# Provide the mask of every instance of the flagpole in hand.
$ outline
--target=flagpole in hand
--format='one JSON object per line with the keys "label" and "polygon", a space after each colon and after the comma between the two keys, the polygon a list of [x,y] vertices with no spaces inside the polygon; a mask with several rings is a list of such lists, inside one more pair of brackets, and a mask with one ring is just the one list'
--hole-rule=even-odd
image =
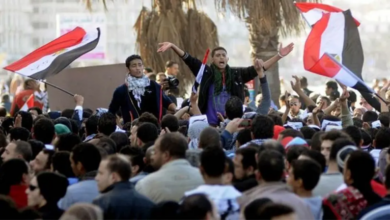
{"label": "flagpole in hand", "polygon": [[[30,77],[28,78],[30,78],[38,81],[50,86],[59,90],[73,97],[75,94],[72,93],[53,84],[47,82],[42,80],[43,79],[37,79]],[[15,73],[17,73],[16,71]]]}
{"label": "flagpole in hand", "polygon": [[210,50],[211,49],[207,49],[206,53],[202,62],[202,64],[198,72],[196,77],[194,86],[193,87],[193,92],[196,93],[197,93],[197,88],[195,84],[198,83],[200,85],[203,75],[208,58]]}

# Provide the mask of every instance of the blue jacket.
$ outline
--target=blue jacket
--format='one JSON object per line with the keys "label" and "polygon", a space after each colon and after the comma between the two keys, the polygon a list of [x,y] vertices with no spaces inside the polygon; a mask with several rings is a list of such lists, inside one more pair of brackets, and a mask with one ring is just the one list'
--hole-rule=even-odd
{"label": "blue jacket", "polygon": [[[116,114],[119,109],[121,109],[123,119],[124,123],[129,122],[139,117],[144,112],[139,112],[134,105],[133,101],[131,100],[128,88],[125,83],[116,89],[113,94],[113,97],[109,106],[109,110],[112,114]],[[154,88],[156,92],[156,96],[154,105],[156,106],[155,111],[150,113],[154,114],[158,118],[160,122],[162,117],[163,112],[163,108],[167,108],[172,103],[170,99],[161,91],[161,86],[154,81],[150,81],[150,86]]]}

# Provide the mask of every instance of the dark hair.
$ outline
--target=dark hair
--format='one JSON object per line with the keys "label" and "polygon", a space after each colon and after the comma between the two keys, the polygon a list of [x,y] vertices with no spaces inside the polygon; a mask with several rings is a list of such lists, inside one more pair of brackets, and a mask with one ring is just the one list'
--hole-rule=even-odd
{"label": "dark hair", "polygon": [[2,129],[0,126],[0,148],[4,148],[8,145],[6,136],[4,134],[1,129]]}
{"label": "dark hair", "polygon": [[79,136],[71,133],[67,133],[69,134],[64,134],[57,136],[58,139],[56,143],[55,144],[55,148],[59,151],[66,151],[70,152],[74,146],[79,145],[77,144],[81,143],[81,140]]}
{"label": "dark hair", "polygon": [[261,211],[260,212],[256,219],[272,219],[276,217],[286,215],[293,214],[294,212],[294,211],[291,207],[281,204],[270,203],[270,204],[265,205]]}
{"label": "dark hair", "polygon": [[369,134],[363,129],[360,129],[362,135],[363,143],[364,146],[367,146],[372,144],[373,140]]}
{"label": "dark hair", "polygon": [[72,126],[70,120],[68,118],[64,117],[60,117],[54,120],[54,125],[58,124],[62,124],[69,128],[69,130],[72,130]]}
{"label": "dark hair", "polygon": [[338,152],[343,148],[347,146],[353,146],[356,144],[353,141],[348,138],[339,138],[335,140],[334,141],[331,148],[329,156],[329,161],[336,161]]}
{"label": "dark hair", "polygon": [[97,134],[98,132],[97,128],[98,126],[99,117],[97,115],[93,115],[87,119],[85,123],[86,134],[89,135],[93,134]]}
{"label": "dark hair", "polygon": [[321,151],[322,137],[323,133],[324,134],[326,133],[323,131],[318,131],[320,132],[316,132],[313,136],[311,140],[311,149],[318,151]]}
{"label": "dark hair", "polygon": [[[145,67],[147,68],[144,68],[147,73],[153,73],[153,69],[149,67]],[[130,63],[130,62],[129,61],[129,63]]]}
{"label": "dark hair", "polygon": [[165,115],[162,119],[161,124],[161,128],[163,129],[167,128],[172,132],[177,132],[179,128],[179,121],[176,116],[172,115]]}
{"label": "dark hair", "polygon": [[301,77],[300,78],[300,82],[302,87],[307,87],[308,85],[307,78],[303,76]]}
{"label": "dark hair", "polygon": [[150,219],[159,219],[163,220],[168,219],[174,220],[178,218],[178,211],[180,207],[180,206],[177,202],[171,201],[162,201],[164,202],[157,203],[152,209],[150,213]]}
{"label": "dark hair", "polygon": [[207,213],[212,212],[213,208],[211,201],[208,198],[205,194],[195,194],[185,197],[180,206],[178,214],[178,219],[205,219]]}
{"label": "dark hair", "polygon": [[227,50],[223,47],[217,46],[219,47],[214,48],[211,53],[211,57],[214,57],[216,51],[222,50],[226,52],[227,54]]}
{"label": "dark hair", "polygon": [[272,114],[268,114],[268,118],[269,116],[273,121],[275,126],[276,125],[283,126],[283,122],[281,117],[280,117],[278,113],[270,113]]}
{"label": "dark hair", "polygon": [[266,150],[259,155],[258,164],[258,171],[260,172],[261,176],[262,179],[267,182],[281,181],[285,168],[284,159],[283,155],[278,152],[279,151],[271,150]]}
{"label": "dark hair", "polygon": [[104,159],[105,160],[108,162],[107,165],[107,169],[111,172],[116,172],[120,177],[122,181],[128,181],[131,176],[131,165],[128,159],[127,158],[123,158],[123,156],[117,155],[111,155]]}
{"label": "dark hair", "polygon": [[372,111],[366,111],[363,115],[362,119],[364,123],[365,122],[372,122],[378,120],[378,114],[376,112]]}
{"label": "dark hair", "polygon": [[244,148],[239,148],[235,153],[236,157],[238,155],[242,155],[242,158],[241,163],[243,167],[245,170],[251,167],[255,170],[257,165],[256,159],[257,149],[249,146]]}
{"label": "dark hair", "polygon": [[124,147],[130,144],[130,141],[127,134],[126,136],[126,133],[120,132],[115,132],[110,135],[110,139],[111,139],[115,142],[116,146],[116,151],[118,152]]}
{"label": "dark hair", "polygon": [[71,130],[73,134],[78,134],[79,132],[79,126],[77,121],[73,119],[69,119],[69,120],[71,124]]}
{"label": "dark hair", "polygon": [[351,138],[355,143],[354,145],[359,147],[362,139],[362,135],[360,129],[358,127],[354,126],[349,126],[343,129],[343,131],[351,137]]}
{"label": "dark hair", "polygon": [[40,115],[44,112],[41,111],[43,110],[38,107],[32,107],[30,108],[29,108],[27,112],[30,112],[32,110],[36,111],[38,115]]}
{"label": "dark hair", "polygon": [[294,146],[290,146],[288,149],[286,157],[287,161],[291,164],[292,163],[296,160],[297,160],[300,155],[304,152],[308,151],[309,149],[305,146],[300,145],[296,145]]}
{"label": "dark hair", "polygon": [[1,122],[1,127],[3,128],[3,132],[5,135],[9,135],[8,134],[10,130],[14,125],[14,118],[10,117],[5,117],[2,123]]}
{"label": "dark hair", "polygon": [[326,82],[326,87],[328,88],[332,88],[333,90],[337,90],[338,88],[338,84],[334,81],[330,81]]}
{"label": "dark hair", "polygon": [[305,126],[301,128],[300,131],[302,134],[304,138],[304,139],[308,140],[312,139],[312,138],[316,132],[313,128],[306,126]]}
{"label": "dark hair", "polygon": [[205,127],[207,128],[203,129],[199,136],[199,148],[205,148],[208,146],[221,146],[220,137],[220,135],[216,128],[210,127]]}
{"label": "dark hair", "polygon": [[99,139],[99,140],[96,144],[97,147],[100,147],[104,149],[107,153],[109,155],[115,154],[117,152],[117,148],[115,143],[111,138],[105,137],[103,137]]}
{"label": "dark hair", "polygon": [[345,138],[350,139],[350,137],[345,133],[341,131],[337,130],[332,130],[327,132],[322,135],[321,139],[322,141],[327,140],[334,141],[340,138]]}
{"label": "dark hair", "polygon": [[76,177],[75,176],[73,172],[69,158],[70,158],[70,153],[66,151],[59,151],[61,152],[57,152],[53,155],[52,160],[53,171],[56,171],[62,174],[68,178],[72,177]]}
{"label": "dark hair", "polygon": [[167,61],[165,67],[165,68],[169,68],[176,64],[178,65],[178,63],[174,61],[170,60],[171,61]]}
{"label": "dark hair", "polygon": [[232,120],[236,118],[241,118],[243,115],[243,103],[241,99],[235,96],[233,96],[226,102],[225,107],[226,115],[229,120]]}
{"label": "dark hair", "polygon": [[286,152],[284,147],[280,142],[273,140],[269,140],[264,142],[258,147],[258,155],[259,155],[263,152],[267,150],[273,150],[277,151],[284,156],[286,155]]}
{"label": "dark hair", "polygon": [[61,112],[61,116],[66,118],[71,119],[75,111],[74,109],[65,109]]}
{"label": "dark hair", "polygon": [[274,131],[273,133],[274,125],[274,123],[271,118],[267,117],[269,116],[257,115],[252,122],[252,124],[251,131],[254,137],[254,139],[269,139],[273,138]]}
{"label": "dark hair", "polygon": [[313,160],[296,160],[291,163],[294,177],[295,180],[302,179],[303,187],[305,190],[310,191],[314,189],[318,183],[320,178],[321,172],[322,174],[321,168],[319,164]]}
{"label": "dark hair", "polygon": [[15,150],[15,151],[21,155],[25,161],[30,161],[32,158],[32,151],[31,147],[29,143],[25,141],[13,141],[15,142],[11,142],[16,145]]}
{"label": "dark hair", "polygon": [[234,177],[234,164],[232,160],[233,159],[231,159],[228,157],[226,157],[227,173],[231,173]]}
{"label": "dark hair", "polygon": [[6,117],[7,113],[7,112],[6,108],[0,106],[0,117]]}
{"label": "dark hair", "polygon": [[324,172],[326,168],[326,159],[324,155],[320,152],[315,150],[310,150],[303,152],[301,155],[308,157],[319,164],[321,167],[321,172]]}
{"label": "dark hair", "polygon": [[43,152],[46,156],[47,154],[48,159],[47,157],[47,161],[44,168],[46,169],[50,169],[51,167],[52,158],[55,153],[55,151],[53,150],[48,149],[44,148],[41,152]]}
{"label": "dark hair", "polygon": [[334,90],[334,92],[333,90],[329,96],[330,100],[333,101],[340,97],[340,94],[338,90]]}
{"label": "dark hair", "polygon": [[236,137],[236,142],[237,140],[240,145],[243,145],[251,141],[252,139],[251,134],[251,130],[249,129],[244,129],[240,131],[239,131]]}
{"label": "dark hair", "polygon": [[137,124],[138,128],[142,123],[144,123],[148,122],[154,124],[157,128],[161,128],[160,127],[157,117],[152,114],[148,112],[144,112],[138,119],[138,126]]}
{"label": "dark hair", "polygon": [[323,101],[325,101],[327,105],[327,106],[331,105],[331,101],[328,97],[324,96],[320,96],[320,100]]}
{"label": "dark hair", "polygon": [[44,198],[47,202],[49,204],[56,204],[61,198],[65,196],[69,183],[66,177],[61,174],[56,173],[52,172],[42,172],[36,176],[37,181],[40,192],[40,193]]}
{"label": "dark hair", "polygon": [[138,59],[142,61],[142,60],[141,56],[137,55],[134,55],[136,54],[130,56],[126,59],[125,64],[127,68],[129,68],[131,61]]}
{"label": "dark hair", "polygon": [[21,159],[11,159],[5,162],[4,162],[0,168],[0,194],[7,195],[9,195],[11,185],[20,185],[23,180],[23,174],[29,175],[28,174],[28,167],[27,162]]}
{"label": "dark hair", "polygon": [[32,156],[31,158],[32,160],[36,158],[36,157],[39,153],[40,152],[45,148],[45,146],[42,142],[37,140],[32,139],[27,142],[30,144],[32,152]]}
{"label": "dark hair", "polygon": [[150,142],[154,142],[158,137],[159,136],[158,129],[154,124],[146,122],[147,123],[144,123],[137,128],[137,138],[139,138],[144,144]]}
{"label": "dark hair", "polygon": [[300,131],[292,129],[287,129],[282,131],[278,134],[284,138],[286,137],[290,137],[294,138],[299,137],[303,139],[304,139],[304,137],[302,133]]}
{"label": "dark hair", "polygon": [[45,119],[43,118],[35,122],[35,124],[33,130],[34,138],[44,143],[45,144],[51,144],[52,141],[55,134],[55,128],[53,122],[49,119]]}
{"label": "dark hair", "polygon": [[97,171],[101,160],[101,155],[98,149],[93,144],[87,143],[81,143],[73,148],[72,151],[72,159],[76,165],[79,161],[82,164],[86,172]]}
{"label": "dark hair", "polygon": [[220,148],[215,147],[211,147],[205,149],[201,152],[200,159],[201,166],[206,174],[211,177],[218,177],[222,176],[225,170],[226,164],[226,156],[224,151]]}
{"label": "dark hair", "polygon": [[183,135],[176,133],[169,133],[161,136],[160,135],[159,139],[155,142],[160,144],[155,144],[155,148],[158,145],[161,152],[169,152],[170,156],[178,158],[186,158],[186,151],[188,147],[188,145],[187,141],[184,137]]}
{"label": "dark hair", "polygon": [[[19,215],[18,210],[15,203],[13,199],[8,196],[2,195],[0,195],[0,202],[1,218],[4,219],[17,219],[18,213]],[[20,219],[22,219],[21,217]]]}
{"label": "dark hair", "polygon": [[244,215],[246,220],[256,220],[260,219],[259,213],[260,214],[262,209],[268,204],[272,204],[274,202],[268,198],[261,198],[253,201],[246,206],[244,210]]}
{"label": "dark hair", "polygon": [[385,127],[389,127],[390,123],[390,119],[389,114],[388,112],[382,112],[381,114],[380,112],[378,119],[383,126]]}
{"label": "dark hair", "polygon": [[145,157],[145,154],[141,148],[135,147],[125,146],[127,147],[122,148],[120,152],[120,153],[130,157],[131,166],[138,166],[140,172],[144,169],[145,165],[143,158]]}
{"label": "dark hair", "polygon": [[351,103],[355,103],[357,101],[357,97],[355,92],[352,90],[348,90],[349,96],[348,101]]}
{"label": "dark hair", "polygon": [[353,120],[354,127],[355,126],[359,128],[362,128],[363,124],[363,120],[359,118],[355,118],[351,119]]}
{"label": "dark hair", "polygon": [[21,115],[22,119],[22,127],[26,128],[27,130],[31,131],[31,130],[33,126],[33,119],[31,114],[27,112],[23,111],[19,111],[17,114],[17,115]]}
{"label": "dark hair", "polygon": [[113,114],[109,112],[106,112],[101,115],[98,121],[98,131],[103,134],[107,136],[111,135],[114,131],[115,132],[117,124],[116,121],[116,116]]}
{"label": "dark hair", "polygon": [[385,127],[378,129],[378,132],[376,133],[375,140],[375,148],[378,149],[382,149],[390,146],[390,128],[386,127]]}

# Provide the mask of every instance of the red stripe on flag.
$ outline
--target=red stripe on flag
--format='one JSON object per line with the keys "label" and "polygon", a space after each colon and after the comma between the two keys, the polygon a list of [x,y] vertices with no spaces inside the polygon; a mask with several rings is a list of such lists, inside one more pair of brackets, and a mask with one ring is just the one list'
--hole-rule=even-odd
{"label": "red stripe on flag", "polygon": [[53,54],[66,48],[74,46],[80,43],[86,34],[85,30],[77,26],[75,29],[65,34],[32,52],[21,59],[15,62],[8,66],[4,67],[4,69],[15,72],[42,58],[42,57]]}
{"label": "red stripe on flag", "polygon": [[28,107],[29,108],[34,107],[34,94],[31,94],[31,95],[26,102],[26,103]]}
{"label": "red stripe on flag", "polygon": [[[295,3],[296,7],[303,13],[308,12],[311,10],[319,9],[327,12],[341,12],[345,11],[341,9],[336,7],[325,4],[313,3]],[[358,20],[354,19],[357,26],[360,26],[360,22]]]}
{"label": "red stripe on flag", "polygon": [[202,64],[206,64],[207,62],[207,60],[209,55],[210,49],[207,49],[206,53],[203,60]]}
{"label": "red stripe on flag", "polygon": [[313,69],[317,70],[319,72],[316,72],[317,74],[333,78],[340,72],[341,68],[339,64],[338,64],[326,54],[325,54],[314,64]]}

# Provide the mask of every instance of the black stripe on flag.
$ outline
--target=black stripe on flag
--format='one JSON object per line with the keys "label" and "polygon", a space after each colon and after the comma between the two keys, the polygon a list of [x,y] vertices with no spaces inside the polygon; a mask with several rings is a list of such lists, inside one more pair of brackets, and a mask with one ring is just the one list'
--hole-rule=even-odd
{"label": "black stripe on flag", "polygon": [[84,46],[68,51],[56,57],[49,66],[45,69],[36,73],[32,74],[30,77],[34,79],[45,79],[50,76],[56,75],[64,69],[69,65],[75,60],[84,54],[94,49],[97,45],[99,41],[100,37],[100,29],[98,29],[98,37],[94,40],[89,43],[84,45]]}

